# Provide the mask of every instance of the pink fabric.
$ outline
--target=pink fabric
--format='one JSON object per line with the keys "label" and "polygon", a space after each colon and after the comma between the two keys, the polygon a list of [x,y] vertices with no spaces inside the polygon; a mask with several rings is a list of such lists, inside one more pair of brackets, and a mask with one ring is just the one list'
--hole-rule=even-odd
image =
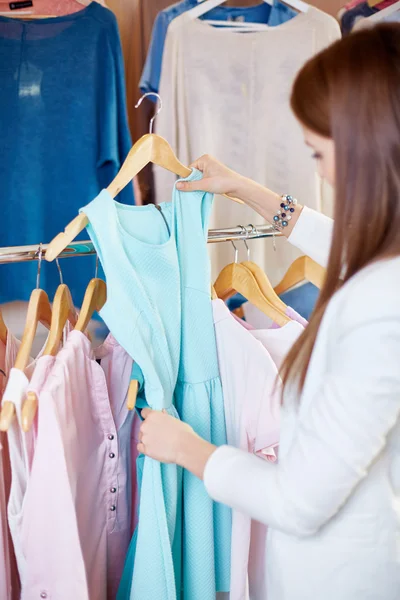
{"label": "pink fabric", "polygon": [[80,332],[72,330],[63,348],[55,358],[44,356],[39,361],[28,388],[39,394],[39,405],[35,453],[24,505],[21,538],[26,564],[21,600],[35,600],[41,597],[63,599],[98,600],[114,598],[129,541],[130,529],[130,485],[128,464],[130,460],[129,438],[133,414],[126,411],[125,402],[133,362],[110,337],[99,351],[101,366],[96,362],[89,340]]}
{"label": "pink fabric", "polygon": [[248,322],[243,319],[239,318],[237,315],[232,312],[231,314],[232,316],[241,326],[250,331],[254,329],[254,327],[248,323]]}
{"label": "pink fabric", "polygon": [[[262,344],[257,340],[233,318],[225,304],[220,300],[212,301],[220,373],[224,396],[224,404],[228,444],[257,455],[267,460],[275,460],[274,447],[278,445],[280,421],[280,388],[277,369],[269,354]],[[232,520],[231,583],[230,600],[243,600],[246,596],[252,523],[250,517],[237,511],[233,511]]]}
{"label": "pink fabric", "polygon": [[[33,0],[33,6],[24,9],[9,11],[9,2],[0,2],[0,11],[9,13],[10,16],[18,15],[18,12],[23,13],[27,13],[46,16],[57,16],[70,14],[85,9],[85,5],[89,5],[90,1],[81,3],[77,0]],[[104,1],[99,3],[104,5]]]}
{"label": "pink fabric", "polygon": [[375,6],[376,9],[381,10],[382,10],[389,7],[393,5],[397,0],[383,0],[383,1],[376,5]]}
{"label": "pink fabric", "polygon": [[[0,433],[0,596],[1,600],[17,600],[20,595],[20,586],[18,572],[7,517],[7,506],[9,498],[11,485],[11,472],[7,434],[5,433]],[[8,332],[7,342],[5,346],[0,340],[0,400],[1,400],[5,389],[9,373],[15,359],[18,350],[19,344],[12,334]]]}
{"label": "pink fabric", "polygon": [[343,8],[346,11],[350,10],[354,8],[363,2],[365,2],[365,0],[351,0],[351,1],[345,4]]}
{"label": "pink fabric", "polygon": [[284,359],[298,338],[304,330],[304,328],[298,321],[291,321],[279,329],[272,328],[268,329],[252,330],[251,335],[256,339],[260,341],[269,353],[272,359],[279,370]]}
{"label": "pink fabric", "polygon": [[[254,329],[278,329],[279,327],[273,320],[256,307],[249,302],[245,302],[243,305],[243,309],[246,321]],[[307,321],[293,309],[289,306],[286,307],[286,314],[290,319],[300,323],[304,328],[308,325]]]}

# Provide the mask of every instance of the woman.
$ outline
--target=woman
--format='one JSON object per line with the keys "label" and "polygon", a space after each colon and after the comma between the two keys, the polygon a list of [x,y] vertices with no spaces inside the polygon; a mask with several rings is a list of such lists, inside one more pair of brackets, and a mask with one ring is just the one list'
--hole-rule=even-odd
{"label": "woman", "polygon": [[[287,357],[282,373],[284,386],[279,464],[272,464],[228,446],[217,448],[197,436],[190,427],[164,414],[145,410],[138,449],[157,460],[177,463],[203,479],[209,494],[216,500],[240,510],[269,525],[267,560],[268,600],[398,600],[400,596],[400,156],[400,26],[388,25],[355,34],[339,41],[306,64],[295,81],[290,104],[304,129],[305,142],[313,149],[320,174],[336,186],[336,201],[334,227],[329,219],[298,205],[282,232],[305,253],[324,263],[330,250],[326,281],[310,323]],[[281,197],[233,172],[211,158],[205,156],[193,165],[204,172],[202,181],[178,184],[181,190],[197,189],[237,196],[272,223],[281,203]]]}

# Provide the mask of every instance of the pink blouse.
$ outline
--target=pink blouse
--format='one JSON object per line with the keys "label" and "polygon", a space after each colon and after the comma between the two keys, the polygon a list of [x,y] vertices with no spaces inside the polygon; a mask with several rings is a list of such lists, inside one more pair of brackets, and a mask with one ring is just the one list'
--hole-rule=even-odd
{"label": "pink blouse", "polygon": [[122,348],[110,337],[98,352],[99,365],[96,360],[89,340],[80,332],[72,330],[63,348],[55,358],[47,356],[40,358],[29,386],[39,397],[36,447],[24,503],[21,530],[21,541],[26,562],[21,600],[44,598],[100,600],[115,598],[131,533],[131,519],[130,442],[133,413],[126,410],[126,397],[132,369],[132,361]]}

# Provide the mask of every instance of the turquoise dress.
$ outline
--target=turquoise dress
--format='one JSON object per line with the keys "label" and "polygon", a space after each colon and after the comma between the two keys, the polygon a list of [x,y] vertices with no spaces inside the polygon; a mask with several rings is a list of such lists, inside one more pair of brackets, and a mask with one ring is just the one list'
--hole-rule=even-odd
{"label": "turquoise dress", "polygon": [[[217,445],[226,443],[222,390],[219,375],[210,296],[210,272],[206,240],[212,196],[201,192],[185,194],[174,189],[172,202],[154,206],[133,207],[116,203],[105,190],[83,210],[89,219],[88,231],[99,255],[107,279],[108,301],[100,313],[117,340],[133,358],[142,371],[144,383],[141,407],[146,403],[154,409],[166,408],[168,413],[189,423],[199,435]],[[117,600],[215,600],[216,591],[229,591],[231,515],[228,508],[213,502],[206,493],[203,483],[174,465],[164,465],[147,457],[141,460],[139,524],[130,547]],[[194,170],[187,180],[199,180],[202,174]]]}

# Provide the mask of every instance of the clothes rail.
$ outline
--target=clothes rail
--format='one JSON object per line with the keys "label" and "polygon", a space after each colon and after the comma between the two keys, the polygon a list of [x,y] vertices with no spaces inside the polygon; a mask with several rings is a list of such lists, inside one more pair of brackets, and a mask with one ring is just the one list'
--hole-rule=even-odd
{"label": "clothes rail", "polygon": [[[278,236],[282,235],[269,225],[261,225],[257,226],[249,225],[223,229],[213,229],[208,231],[208,242],[213,243],[264,238]],[[0,247],[0,264],[23,262],[28,262],[38,260],[39,254],[39,243],[38,245],[24,246]],[[71,244],[60,254],[59,258],[67,258],[81,256],[94,255],[95,251],[91,241],[78,241]],[[42,257],[44,260],[46,251],[47,245],[43,243],[42,248]]]}

